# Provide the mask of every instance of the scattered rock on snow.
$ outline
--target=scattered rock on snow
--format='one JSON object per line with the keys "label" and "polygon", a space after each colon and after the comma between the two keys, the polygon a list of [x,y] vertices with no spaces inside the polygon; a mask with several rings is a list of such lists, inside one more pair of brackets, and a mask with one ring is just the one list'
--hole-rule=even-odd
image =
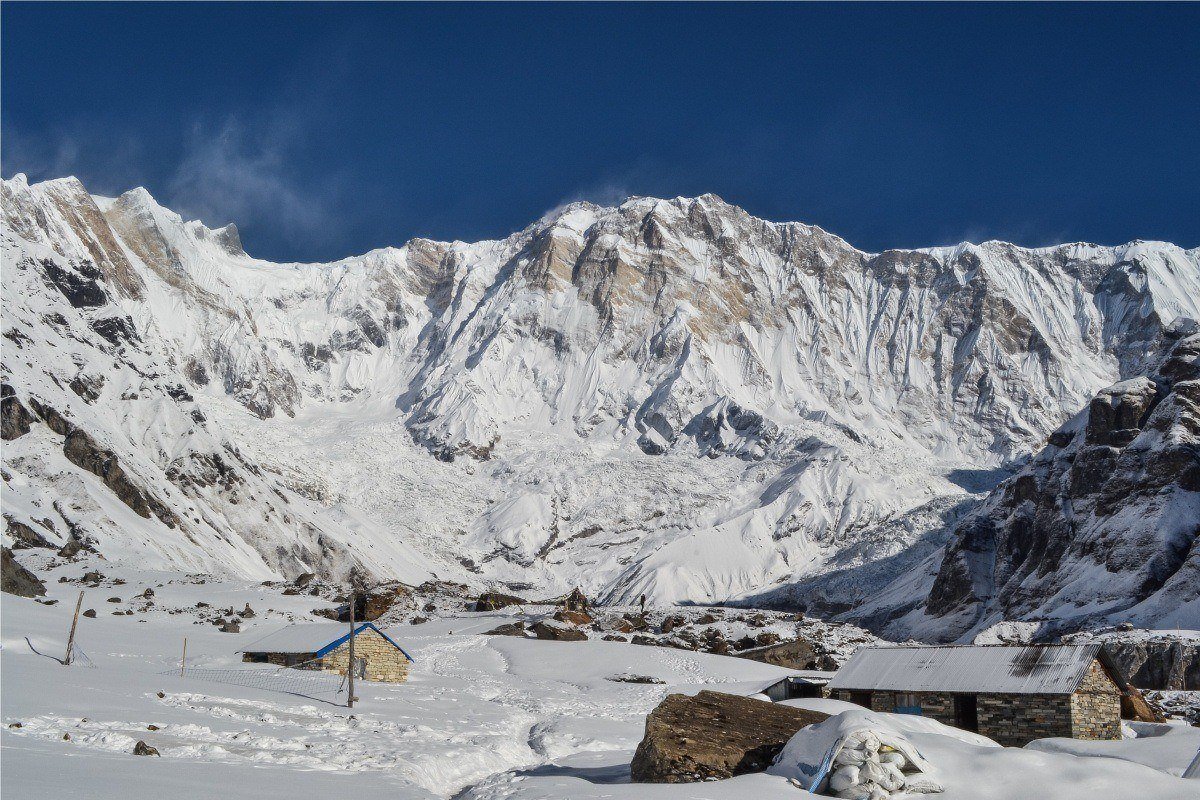
{"label": "scattered rock on snow", "polygon": [[133,755],[144,756],[160,756],[159,750],[147,744],[145,741],[139,740],[136,744],[133,750]]}

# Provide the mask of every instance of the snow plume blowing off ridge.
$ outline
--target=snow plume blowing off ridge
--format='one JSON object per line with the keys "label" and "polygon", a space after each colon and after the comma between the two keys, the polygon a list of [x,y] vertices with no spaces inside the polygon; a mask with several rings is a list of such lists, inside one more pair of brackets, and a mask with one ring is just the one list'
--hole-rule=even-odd
{"label": "snow plume blowing off ridge", "polygon": [[[1152,374],[1200,310],[1200,253],[1163,243],[1073,244],[1031,250],[1000,242],[867,254],[815,226],[762,221],[717,198],[632,198],[614,207],[574,202],[503,240],[447,243],[419,239],[326,264],[276,264],[245,254],[233,224],[216,230],[184,219],[138,188],[115,198],[93,197],[72,177],[31,185],[20,175],[3,183],[5,516],[55,542],[86,540],[108,557],[160,567],[268,578],[313,571],[342,578],[353,568],[414,584],[436,578],[552,595],[578,585],[603,600],[722,601],[784,593],[787,603],[844,614],[873,598],[868,624],[919,628],[953,616],[955,630],[970,628],[964,603],[991,601],[1009,573],[984,579],[992,545],[964,547],[961,519],[978,519],[979,493],[1016,468],[1108,385]],[[1195,622],[1197,601],[1171,577],[1193,562],[1173,556],[1196,534],[1127,535],[1110,526],[1078,547],[1068,524],[1052,569],[1065,577],[1095,555],[1132,595],[1124,606],[1108,597],[1102,581],[1026,582],[1021,602],[995,613],[1120,616],[1132,602],[1153,622],[1163,591]],[[942,560],[967,564],[960,581],[939,574]],[[1186,485],[1156,517],[1185,511]],[[1151,581],[1134,565],[1142,555],[1154,562]]]}

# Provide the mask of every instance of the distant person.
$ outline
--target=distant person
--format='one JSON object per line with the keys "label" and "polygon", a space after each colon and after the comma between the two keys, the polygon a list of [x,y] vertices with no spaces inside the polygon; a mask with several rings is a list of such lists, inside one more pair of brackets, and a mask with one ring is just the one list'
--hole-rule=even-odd
{"label": "distant person", "polygon": [[641,613],[643,616],[645,612],[646,600],[646,594],[641,594],[639,603],[640,602]]}

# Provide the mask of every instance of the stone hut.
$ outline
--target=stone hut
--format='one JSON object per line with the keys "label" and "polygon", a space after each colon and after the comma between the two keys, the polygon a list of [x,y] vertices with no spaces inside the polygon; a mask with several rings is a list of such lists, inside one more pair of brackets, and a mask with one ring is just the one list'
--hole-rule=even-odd
{"label": "stone hut", "polygon": [[830,696],[878,711],[923,715],[956,727],[980,733],[1006,746],[1021,746],[1037,738],[1120,739],[1121,698],[1129,687],[1119,668],[1099,643],[1074,645],[968,646],[865,648],[858,650],[829,683]]}
{"label": "stone hut", "polygon": [[[348,669],[350,629],[348,625],[337,623],[292,624],[253,642],[241,650],[244,662],[274,664],[280,666],[327,671],[345,675]],[[398,683],[407,680],[408,666],[414,660],[402,647],[370,622],[358,624],[354,631],[354,643],[356,667],[355,676],[370,681]]]}

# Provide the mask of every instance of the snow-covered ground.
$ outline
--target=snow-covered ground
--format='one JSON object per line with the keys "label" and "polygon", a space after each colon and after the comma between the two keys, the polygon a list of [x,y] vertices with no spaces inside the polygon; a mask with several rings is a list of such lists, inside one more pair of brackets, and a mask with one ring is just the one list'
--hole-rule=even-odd
{"label": "snow-covered ground", "polygon": [[[332,693],[293,694],[178,676],[183,637],[188,637],[188,664],[197,667],[274,671],[240,663],[237,648],[326,604],[318,597],[282,594],[279,587],[130,569],[95,560],[57,566],[46,583],[53,606],[4,594],[0,670],[3,693],[0,786],[5,796],[31,798],[166,796],[174,798],[282,798],[337,790],[357,797],[486,799],[579,798],[794,798],[808,796],[783,774],[753,775],[717,783],[681,786],[629,784],[629,762],[643,732],[645,716],[666,693],[707,687],[746,694],[787,671],[757,662],[671,649],[602,641],[552,642],[480,634],[516,617],[515,613],[465,614],[387,628],[415,658],[409,682],[399,685],[364,683],[352,712]],[[907,734],[938,769],[948,799],[1057,797],[1097,798],[1200,797],[1200,784],[1170,776],[1186,766],[1185,750],[1200,745],[1200,730],[1173,726],[1157,743],[1148,728],[1130,741],[1092,744],[1047,741],[1043,750],[1002,748],[972,741],[926,720],[903,719]],[[106,574],[102,587],[87,589],[84,605],[98,614],[80,621],[78,645],[87,658],[69,668],[60,665],[78,584],[57,582],[97,566]],[[248,605],[256,611],[239,634],[226,634],[201,619],[215,609]],[[625,683],[610,678],[629,673],[654,677],[663,684]],[[160,759],[130,754],[139,739],[160,750]],[[828,713],[842,710],[835,701],[809,701]],[[153,588],[152,603],[137,596]]]}

